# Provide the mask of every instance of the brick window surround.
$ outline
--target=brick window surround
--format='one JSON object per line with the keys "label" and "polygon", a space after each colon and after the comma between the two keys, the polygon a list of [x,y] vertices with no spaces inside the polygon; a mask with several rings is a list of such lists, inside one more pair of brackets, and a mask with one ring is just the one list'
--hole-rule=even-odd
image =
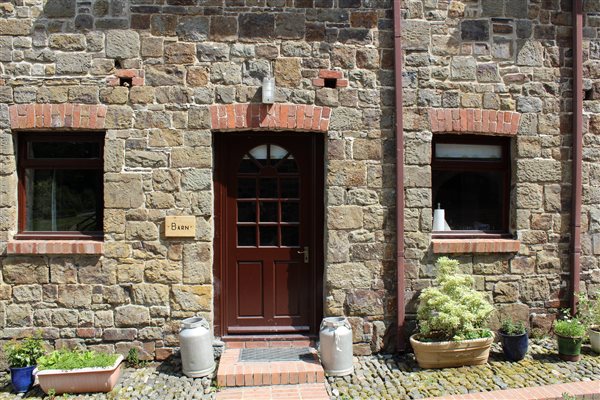
{"label": "brick window surround", "polygon": [[[459,134],[475,134],[501,136],[516,136],[521,118],[521,114],[517,112],[507,111],[486,110],[471,108],[429,108],[428,115],[432,133]],[[439,254],[496,253],[515,253],[519,251],[521,241],[512,239],[500,238],[487,238],[483,237],[475,238],[433,238],[432,239],[432,253]]]}
{"label": "brick window surround", "polygon": [[517,134],[521,116],[519,112],[506,111],[486,110],[470,108],[430,108],[428,114],[432,133],[454,133],[458,134],[462,133],[491,135],[514,136]]}
{"label": "brick window surround", "polygon": [[[106,105],[97,105],[70,103],[53,104],[18,104],[9,106],[10,124],[12,130],[45,130],[54,129],[103,130],[105,125],[105,118],[107,109]],[[104,242],[96,240],[77,240],[37,239],[35,240],[9,240],[7,244],[7,254],[65,255],[72,254],[103,254],[104,248]]]}
{"label": "brick window surround", "polygon": [[271,105],[252,103],[217,105],[210,106],[211,120],[211,127],[215,130],[273,129],[283,130],[327,132],[330,123],[331,111],[330,107],[309,105],[283,104],[279,103]]}
{"label": "brick window surround", "polygon": [[89,129],[99,130],[104,129],[107,107],[103,105],[77,104],[76,103],[44,104],[36,103],[38,104],[18,104],[9,106],[10,124],[12,130],[36,129],[68,128],[85,130]]}

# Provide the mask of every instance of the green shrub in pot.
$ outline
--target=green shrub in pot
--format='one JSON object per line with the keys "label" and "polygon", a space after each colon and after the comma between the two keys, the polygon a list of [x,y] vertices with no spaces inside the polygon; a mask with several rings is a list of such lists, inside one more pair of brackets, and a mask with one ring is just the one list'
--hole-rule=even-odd
{"label": "green shrub in pot", "polygon": [[554,332],[557,336],[559,357],[566,361],[578,361],[581,353],[581,345],[586,332],[586,325],[577,318],[571,318],[565,319],[556,320],[554,324]]}

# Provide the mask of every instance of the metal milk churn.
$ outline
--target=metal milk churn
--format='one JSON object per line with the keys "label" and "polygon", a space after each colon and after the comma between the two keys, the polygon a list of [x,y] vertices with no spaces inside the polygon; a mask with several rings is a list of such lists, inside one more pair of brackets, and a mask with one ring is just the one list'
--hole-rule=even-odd
{"label": "metal milk churn", "polygon": [[329,317],[323,319],[320,328],[319,341],[320,339],[320,356],[322,364],[326,374],[332,376],[341,376],[353,373],[352,329],[348,321],[345,317]]}
{"label": "metal milk churn", "polygon": [[192,317],[182,321],[179,337],[182,366],[182,370],[185,375],[193,378],[206,376],[212,373],[215,369],[215,365],[212,341],[212,336],[209,324],[207,320],[201,317]]}

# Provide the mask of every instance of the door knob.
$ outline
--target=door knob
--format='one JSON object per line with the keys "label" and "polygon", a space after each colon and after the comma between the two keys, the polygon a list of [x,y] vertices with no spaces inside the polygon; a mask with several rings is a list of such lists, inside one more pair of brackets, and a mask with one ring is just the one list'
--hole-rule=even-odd
{"label": "door knob", "polygon": [[309,247],[305,245],[304,250],[298,250],[297,253],[299,254],[303,254],[304,256],[304,263],[308,263],[309,261]]}

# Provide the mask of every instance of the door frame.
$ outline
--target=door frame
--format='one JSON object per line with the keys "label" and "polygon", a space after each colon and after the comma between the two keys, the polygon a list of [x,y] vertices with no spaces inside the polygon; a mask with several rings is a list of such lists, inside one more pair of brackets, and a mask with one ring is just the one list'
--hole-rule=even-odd
{"label": "door frame", "polygon": [[[225,213],[227,194],[226,169],[228,162],[227,142],[241,136],[264,137],[276,136],[292,137],[297,139],[310,141],[312,170],[312,182],[314,182],[314,194],[310,201],[310,206],[313,211],[312,216],[312,225],[314,230],[310,244],[314,257],[314,273],[313,280],[315,291],[309,336],[316,336],[323,313],[324,248],[325,178],[325,137],[322,132],[255,131],[227,132],[213,131],[213,143],[214,169],[213,174],[214,196],[214,226],[213,299],[214,333],[215,337],[234,336],[227,335],[226,298],[227,288],[224,280],[226,267],[228,260],[226,252]],[[298,334],[278,334],[272,336],[293,336]],[[262,335],[258,334],[234,335],[236,336],[251,336]]]}

